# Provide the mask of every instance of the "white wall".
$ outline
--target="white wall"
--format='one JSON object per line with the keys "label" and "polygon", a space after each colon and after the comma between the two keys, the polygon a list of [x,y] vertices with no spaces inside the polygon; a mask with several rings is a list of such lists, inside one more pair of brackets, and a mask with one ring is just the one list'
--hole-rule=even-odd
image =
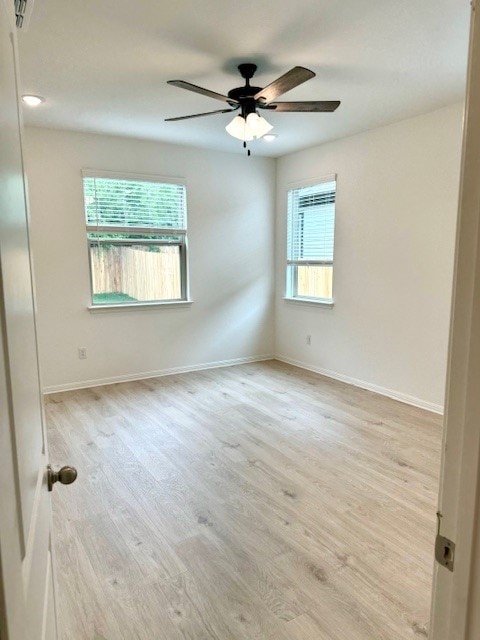
{"label": "white wall", "polygon": [[[356,383],[435,409],[443,407],[461,147],[462,105],[456,105],[421,116],[280,158],[277,168],[276,353],[284,358]],[[290,182],[337,173],[336,238],[334,268],[334,308],[309,306],[283,300],[285,282],[286,192]],[[312,335],[311,347],[306,344],[306,334]]]}
{"label": "white wall", "polygon": [[[273,341],[274,241],[275,160],[116,137],[28,128],[25,143],[32,218],[32,242],[38,294],[40,354],[45,387],[51,388],[153,373],[166,370],[271,354],[329,374],[437,410],[443,405],[461,145],[462,105],[455,105],[432,113],[280,158],[277,162],[276,277],[275,307],[276,345]],[[87,309],[90,295],[81,180],[81,168],[182,177],[187,181],[192,306],[92,314]],[[284,301],[286,191],[290,183],[337,173],[337,212],[333,309]],[[87,347],[88,360],[78,360],[77,347]],[[312,335],[311,346],[306,345],[306,335]]]}
{"label": "white wall", "polygon": [[[209,151],[173,145],[106,136],[31,128],[26,131],[25,152],[32,224],[32,242],[37,292],[39,343],[43,380],[45,387],[71,386],[123,376],[135,376],[177,367],[191,367],[206,363],[259,356],[273,353],[273,261],[275,160]],[[187,181],[190,272],[191,295],[195,303],[187,307],[93,313],[87,310],[90,298],[81,173],[82,168],[182,177]],[[87,360],[78,360],[77,347],[86,347],[88,354]]]}

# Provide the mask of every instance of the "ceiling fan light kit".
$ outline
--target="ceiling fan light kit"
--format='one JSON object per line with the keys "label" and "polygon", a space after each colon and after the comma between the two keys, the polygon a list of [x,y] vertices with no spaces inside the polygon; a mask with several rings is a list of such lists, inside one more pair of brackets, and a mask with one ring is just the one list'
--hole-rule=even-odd
{"label": "ceiling fan light kit", "polygon": [[254,112],[249,114],[246,118],[240,115],[235,116],[231,122],[225,127],[226,131],[232,136],[242,141],[250,141],[261,138],[270,131],[271,131],[273,127],[266,119]]}
{"label": "ceiling fan light kit", "polygon": [[258,67],[252,63],[243,63],[238,66],[239,72],[245,80],[245,85],[231,90],[225,95],[214,92],[181,80],[172,80],[167,83],[209,97],[228,103],[229,108],[209,112],[171,118],[165,121],[175,121],[222,113],[227,113],[241,110],[225,128],[230,135],[242,141],[245,149],[247,142],[261,138],[272,130],[273,126],[262,116],[258,113],[259,109],[283,112],[334,112],[338,107],[341,101],[278,102],[274,102],[277,97],[296,87],[315,76],[314,72],[306,68],[297,66],[275,80],[265,88],[250,86],[250,80]]}

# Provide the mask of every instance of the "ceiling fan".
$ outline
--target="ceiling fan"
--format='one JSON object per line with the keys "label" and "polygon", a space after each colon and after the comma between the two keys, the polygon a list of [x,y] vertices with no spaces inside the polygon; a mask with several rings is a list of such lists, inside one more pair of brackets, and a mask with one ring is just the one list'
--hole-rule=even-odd
{"label": "ceiling fan", "polygon": [[167,118],[166,121],[176,121],[206,116],[215,114],[241,111],[225,128],[230,135],[243,141],[243,145],[246,149],[247,142],[262,137],[273,128],[264,117],[260,115],[258,110],[263,110],[281,112],[334,112],[338,107],[341,101],[274,102],[277,97],[296,87],[315,76],[314,72],[303,67],[297,66],[281,76],[264,88],[249,85],[250,81],[258,67],[254,63],[243,63],[238,66],[238,70],[245,81],[245,85],[231,90],[225,95],[217,93],[182,80],[169,80],[168,84],[175,86],[219,100],[228,104],[229,108],[179,117]]}

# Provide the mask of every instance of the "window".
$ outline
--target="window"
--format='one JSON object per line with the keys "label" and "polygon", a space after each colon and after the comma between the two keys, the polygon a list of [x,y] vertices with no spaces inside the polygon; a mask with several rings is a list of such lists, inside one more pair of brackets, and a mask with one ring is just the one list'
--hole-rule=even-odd
{"label": "window", "polygon": [[91,275],[92,306],[136,304],[187,300],[186,196],[184,185],[146,178],[135,179],[83,173],[84,196]]}
{"label": "window", "polygon": [[335,177],[330,177],[314,185],[288,190],[287,270],[286,298],[302,299],[320,302],[332,302],[335,207],[336,185]]}

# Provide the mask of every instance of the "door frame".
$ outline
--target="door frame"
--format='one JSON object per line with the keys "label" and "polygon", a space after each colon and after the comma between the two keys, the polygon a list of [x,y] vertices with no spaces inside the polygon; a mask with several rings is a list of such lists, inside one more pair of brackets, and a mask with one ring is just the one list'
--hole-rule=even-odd
{"label": "door frame", "polygon": [[473,0],[472,5],[461,172],[449,349],[439,503],[439,532],[456,543],[454,568],[453,573],[436,563],[432,593],[431,640],[473,640],[480,637],[480,527],[478,523],[480,512],[480,117],[480,10]]}

